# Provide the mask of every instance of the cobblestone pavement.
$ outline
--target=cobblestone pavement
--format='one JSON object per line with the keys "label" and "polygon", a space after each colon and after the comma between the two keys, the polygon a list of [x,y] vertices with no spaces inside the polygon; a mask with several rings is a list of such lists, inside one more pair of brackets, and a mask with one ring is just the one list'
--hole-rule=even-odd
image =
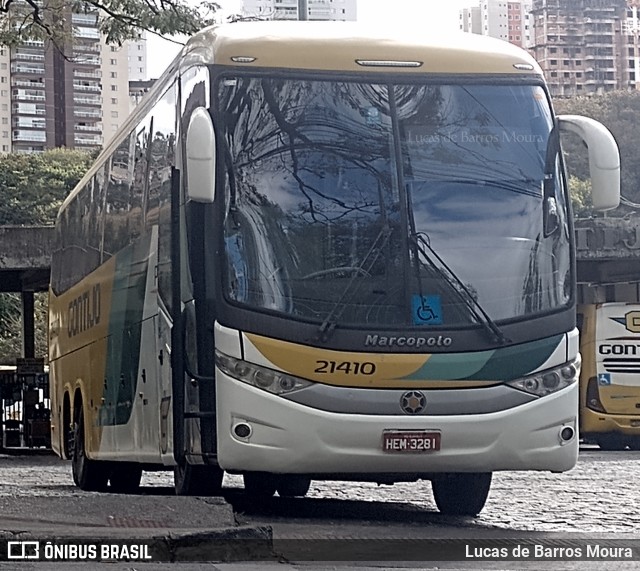
{"label": "cobblestone pavement", "polygon": [[[637,484],[640,473],[640,451],[602,452],[595,448],[584,448],[575,470],[562,474],[519,472],[494,474],[492,490],[486,507],[478,518],[448,518],[439,514],[433,501],[429,482],[404,483],[391,486],[346,482],[314,482],[306,499],[275,498],[261,506],[251,506],[241,492],[242,480],[239,476],[224,476],[225,498],[234,506],[236,523],[252,526],[268,525],[273,531],[273,548],[285,563],[272,569],[321,571],[338,569],[341,565],[322,564],[323,557],[306,567],[299,551],[317,545],[314,540],[355,539],[380,545],[380,539],[403,542],[404,549],[440,538],[448,545],[468,541],[490,541],[485,545],[504,545],[508,538],[521,538],[550,545],[573,545],[585,538],[611,545],[617,541],[634,548],[634,560],[583,561],[441,561],[418,563],[382,561],[368,568],[363,558],[354,558],[351,566],[374,571],[378,569],[557,569],[571,571],[610,569],[640,569],[640,512],[640,488]],[[24,521],[25,507],[34,520],[44,516],[38,513],[38,497],[48,497],[72,510],[79,505],[103,505],[93,496],[88,504],[82,500],[88,493],[77,489],[72,482],[70,464],[53,456],[0,456],[0,512],[9,530],[13,522]],[[266,566],[236,563],[218,564],[155,564],[117,565],[106,563],[99,565],[114,571],[164,571],[168,569],[209,569],[221,571],[256,571]],[[172,474],[168,472],[144,473],[141,492],[145,496],[158,496],[158,505],[167,504],[160,498],[174,495]],[[25,569],[88,568],[69,562],[20,566]],[[109,498],[99,497],[116,505],[138,504],[125,496],[114,494]],[[10,564],[0,562],[0,570],[14,571]],[[330,549],[346,545],[328,542]],[[181,517],[196,517],[196,513],[189,511]]]}
{"label": "cobblestone pavement", "polygon": [[[454,525],[479,529],[510,530],[517,532],[576,532],[593,534],[640,533],[640,486],[640,452],[602,452],[597,449],[582,450],[577,468],[563,474],[524,472],[495,473],[489,501],[480,516]],[[283,525],[302,514],[308,523],[316,517],[344,523],[370,518],[380,522],[384,520],[435,524],[442,523],[432,498],[430,482],[403,483],[387,486],[365,483],[314,481],[306,500],[275,501],[276,508],[249,512],[244,516],[247,523],[279,522]],[[83,493],[73,486],[69,463],[52,456],[2,456],[0,460],[0,510],[5,499],[27,496],[64,496]],[[173,477],[170,472],[150,472],[143,475],[142,492],[148,494],[172,494]],[[226,475],[224,485],[231,498],[242,485],[241,477]]]}

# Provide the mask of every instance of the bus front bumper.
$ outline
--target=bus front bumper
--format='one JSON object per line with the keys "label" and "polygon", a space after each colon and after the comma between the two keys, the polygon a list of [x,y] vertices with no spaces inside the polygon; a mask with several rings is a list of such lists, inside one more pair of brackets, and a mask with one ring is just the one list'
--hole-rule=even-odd
{"label": "bus front bumper", "polygon": [[[577,413],[578,391],[577,383],[559,392],[508,410],[486,414],[447,416],[388,416],[343,414],[323,411],[294,403],[231,378],[218,370],[217,389],[218,416],[217,420],[218,462],[223,469],[233,472],[258,471],[298,474],[420,474],[443,472],[485,472],[501,470],[541,470],[563,472],[575,466],[578,454]],[[440,450],[431,452],[383,452],[383,432],[387,430],[423,430],[440,433]],[[567,428],[563,434],[573,433],[573,438],[564,441],[560,434]]]}
{"label": "bus front bumper", "polygon": [[609,434],[613,434],[636,437],[640,437],[640,415],[615,415],[593,411],[593,410],[584,408],[582,412],[580,422],[582,435],[586,438],[599,436]]}

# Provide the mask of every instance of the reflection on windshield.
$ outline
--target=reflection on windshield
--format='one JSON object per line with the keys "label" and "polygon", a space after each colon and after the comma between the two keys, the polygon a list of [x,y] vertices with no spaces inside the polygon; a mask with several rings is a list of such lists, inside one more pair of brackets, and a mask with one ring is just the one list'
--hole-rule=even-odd
{"label": "reflection on windshield", "polygon": [[[542,88],[529,85],[392,85],[244,77],[222,78],[218,85],[216,116],[228,145],[225,292],[229,300],[261,310],[282,313],[327,326],[406,327],[446,327],[469,326],[486,320],[469,307],[481,307],[489,322],[526,316],[559,308],[570,301],[570,262],[566,218],[566,201],[558,158],[550,164],[556,169],[552,194],[559,223],[552,233],[544,229],[543,186],[552,119]],[[461,285],[455,285],[441,272],[417,260],[411,237],[423,236]],[[405,197],[410,196],[411,224]]]}

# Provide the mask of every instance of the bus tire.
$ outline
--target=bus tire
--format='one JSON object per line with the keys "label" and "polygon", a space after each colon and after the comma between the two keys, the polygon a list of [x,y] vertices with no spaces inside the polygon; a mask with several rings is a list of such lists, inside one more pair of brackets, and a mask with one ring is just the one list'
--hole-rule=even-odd
{"label": "bus tire", "polygon": [[485,505],[490,489],[492,473],[447,473],[435,475],[432,481],[432,489],[434,498],[439,511],[445,515],[474,516],[478,515]]}
{"label": "bus tire", "polygon": [[176,495],[185,496],[210,496],[219,495],[221,491],[224,472],[220,467],[208,465],[195,465],[186,462],[177,464],[174,468],[174,483]]}
{"label": "bus tire", "polygon": [[597,443],[601,450],[606,451],[620,451],[625,450],[627,443],[622,436],[615,435],[606,435],[594,439],[596,443]]}
{"label": "bus tire", "polygon": [[289,474],[279,476],[276,488],[279,496],[284,497],[304,497],[309,491],[311,483],[311,479],[305,476]]}
{"label": "bus tire", "polygon": [[279,480],[279,476],[275,474],[264,472],[248,472],[243,474],[244,488],[246,495],[256,498],[260,498],[264,499],[272,497],[276,492]]}
{"label": "bus tire", "polygon": [[628,445],[630,450],[635,451],[636,451],[640,450],[640,437],[633,437],[628,440],[627,445]]}
{"label": "bus tire", "polygon": [[113,463],[110,474],[109,479],[111,491],[118,493],[134,493],[139,489],[142,473],[142,469],[140,465],[133,463]]}
{"label": "bus tire", "polygon": [[102,491],[106,489],[109,473],[106,463],[89,459],[86,454],[85,441],[85,425],[82,404],[81,402],[76,412],[73,431],[73,446],[71,452],[72,473],[74,482],[79,488],[85,491]]}

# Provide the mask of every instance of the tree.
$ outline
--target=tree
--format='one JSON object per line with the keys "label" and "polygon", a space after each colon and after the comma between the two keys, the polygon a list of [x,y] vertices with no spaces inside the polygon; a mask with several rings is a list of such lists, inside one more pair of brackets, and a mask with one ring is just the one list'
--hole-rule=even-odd
{"label": "tree", "polygon": [[[89,153],[64,149],[54,149],[41,154],[9,154],[0,156],[0,225],[24,224],[29,225],[42,225],[53,224],[59,208],[65,198],[88,169],[95,156]],[[21,302],[18,294],[0,294],[0,360],[4,363],[14,363],[16,358],[21,355]],[[46,340],[47,306],[45,293],[38,293],[35,300],[36,355],[47,355]]]}
{"label": "tree", "polygon": [[[615,91],[600,95],[554,100],[555,111],[559,114],[576,114],[588,116],[601,122],[610,130],[617,142],[620,150],[621,172],[621,194],[633,202],[640,203],[640,92]],[[583,181],[589,180],[588,157],[584,145],[577,136],[568,133],[563,135],[563,146],[570,174]],[[621,206],[611,214],[624,215],[629,211]]]}
{"label": "tree", "polygon": [[54,149],[41,154],[12,154],[0,155],[0,225],[42,225],[53,224],[59,208],[65,198],[88,169],[94,156],[86,152],[63,149]]}
{"label": "tree", "polygon": [[[22,320],[21,316],[22,306],[19,294],[9,293],[1,293],[0,298],[0,364],[15,364],[17,358],[22,356]],[[41,292],[34,295],[34,311],[35,355],[46,357],[48,353],[47,340],[47,316],[48,306],[46,293]]]}
{"label": "tree", "polygon": [[580,218],[590,216],[592,213],[591,184],[589,180],[582,180],[575,176],[570,176],[568,180],[574,218]]}
{"label": "tree", "polygon": [[62,53],[71,36],[70,29],[71,13],[91,14],[97,12],[99,28],[108,44],[122,44],[125,40],[137,38],[142,29],[161,36],[171,36],[179,34],[190,35],[214,22],[213,17],[220,5],[210,1],[202,1],[198,4],[189,3],[188,0],[51,0],[44,3],[40,0],[0,0],[0,44],[12,46],[28,40],[50,40]]}

